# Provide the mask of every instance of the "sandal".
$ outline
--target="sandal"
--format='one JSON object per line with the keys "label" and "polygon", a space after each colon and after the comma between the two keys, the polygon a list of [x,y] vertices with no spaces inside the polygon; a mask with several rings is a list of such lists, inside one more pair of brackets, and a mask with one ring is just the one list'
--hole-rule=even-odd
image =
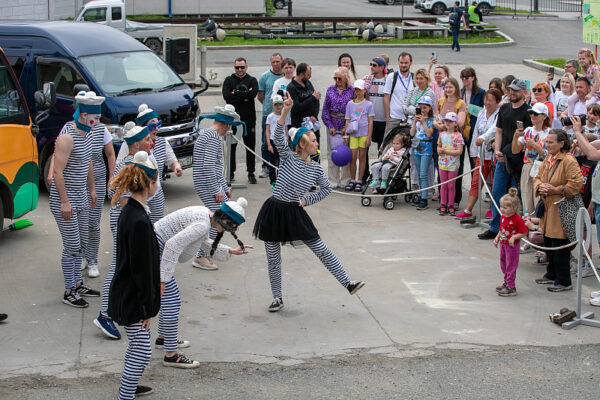
{"label": "sandal", "polygon": [[449,215],[452,216],[456,216],[456,211],[453,207],[449,207],[448,212]]}
{"label": "sandal", "polygon": [[441,205],[439,209],[439,215],[441,215],[442,216],[447,215],[447,209],[445,205]]}
{"label": "sandal", "polygon": [[350,181],[345,187],[345,190],[348,191],[353,191],[355,187],[355,183],[354,181]]}
{"label": "sandal", "polygon": [[362,183],[363,182],[360,181],[356,182],[354,189],[355,192],[361,192],[362,190]]}

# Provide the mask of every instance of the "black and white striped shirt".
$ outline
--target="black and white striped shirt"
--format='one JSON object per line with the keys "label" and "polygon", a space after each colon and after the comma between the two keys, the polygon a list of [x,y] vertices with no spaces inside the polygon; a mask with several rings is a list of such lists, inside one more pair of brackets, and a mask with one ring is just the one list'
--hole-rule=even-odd
{"label": "black and white striped shirt", "polygon": [[[290,202],[299,202],[303,197],[308,205],[312,205],[322,200],[328,196],[332,190],[328,180],[320,164],[313,160],[308,163],[297,155],[288,145],[285,139],[284,132],[284,127],[277,122],[274,138],[274,143],[279,153],[280,163],[277,177],[273,193],[273,197],[279,200]],[[320,186],[319,190],[306,196],[304,195],[313,185]]]}
{"label": "black and white striped shirt", "polygon": [[222,142],[221,138],[215,130],[211,129],[206,129],[201,132],[194,146],[193,155],[193,183],[197,192],[201,191],[205,194],[213,196],[221,192],[225,192],[229,189],[223,175],[223,170],[224,166],[223,159]]}
{"label": "black and white striped shirt", "polygon": [[[133,161],[133,155],[128,155],[123,159],[116,165],[115,170],[111,178],[111,180],[117,175],[124,166]],[[116,192],[117,187],[109,187],[107,194],[108,198],[112,200],[112,198]],[[131,196],[131,192],[125,191],[121,196],[121,198],[127,198]],[[110,207],[115,210],[120,210],[120,203],[117,201],[115,205]]]}
{"label": "black and white striped shirt", "polygon": [[[73,122],[65,124],[59,135],[70,135],[73,139],[73,147],[63,170],[63,174],[66,192],[68,199],[72,206],[78,206],[86,197],[87,177],[94,144],[96,138],[93,131],[89,132],[85,136],[81,136],[75,128]],[[57,193],[53,178],[51,189],[51,194]],[[100,136],[100,143],[102,143],[102,136]]]}

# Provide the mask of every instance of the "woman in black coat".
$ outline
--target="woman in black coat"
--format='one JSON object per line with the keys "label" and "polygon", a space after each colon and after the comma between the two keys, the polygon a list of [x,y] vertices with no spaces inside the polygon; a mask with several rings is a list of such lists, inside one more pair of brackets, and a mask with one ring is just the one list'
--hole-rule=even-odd
{"label": "woman in black coat", "polygon": [[160,307],[160,268],[159,245],[149,216],[146,202],[149,197],[153,196],[157,188],[157,166],[145,151],[141,151],[135,154],[132,163],[124,167],[113,179],[110,184],[118,188],[112,202],[118,201],[124,191],[130,192],[131,196],[122,210],[117,224],[117,263],[109,294],[108,315],[116,322],[125,327],[128,339],[128,343],[118,399],[134,399],[136,395],[152,393],[152,388],[137,385],[151,357],[150,332],[150,319],[158,314]]}

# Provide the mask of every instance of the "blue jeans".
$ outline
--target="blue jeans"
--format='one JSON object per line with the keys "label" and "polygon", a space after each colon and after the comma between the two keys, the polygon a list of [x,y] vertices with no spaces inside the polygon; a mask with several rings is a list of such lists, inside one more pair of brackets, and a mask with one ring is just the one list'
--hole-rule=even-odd
{"label": "blue jeans", "polygon": [[[518,185],[514,178],[505,170],[504,163],[498,161],[495,168],[492,190],[492,196],[498,206],[499,206],[501,197],[507,193],[509,187],[518,187]],[[500,214],[496,207],[492,207],[492,215],[493,217],[489,225],[490,231],[497,233],[499,230]]]}
{"label": "blue jeans", "polygon": [[593,205],[594,218],[596,222],[597,238],[599,245],[600,243],[600,204],[596,203],[592,203]]}
{"label": "blue jeans", "polygon": [[[265,140],[266,136],[265,132],[266,130],[266,122],[267,116],[263,115],[262,120],[262,125],[261,150],[261,156],[263,160],[268,160],[269,154],[267,148],[267,144]],[[266,168],[269,166],[263,161],[261,169],[262,168]]]}
{"label": "blue jeans", "polygon": [[[428,186],[428,174],[429,164],[432,158],[432,155],[423,155],[413,154],[413,156],[418,173],[419,178],[419,182],[420,188],[424,188]],[[421,190],[421,199],[427,199],[427,190]]]}
{"label": "blue jeans", "polygon": [[457,48],[455,49],[460,50],[460,46],[458,40],[458,38],[460,26],[456,27],[452,27],[451,29],[453,41],[452,44],[452,49]]}

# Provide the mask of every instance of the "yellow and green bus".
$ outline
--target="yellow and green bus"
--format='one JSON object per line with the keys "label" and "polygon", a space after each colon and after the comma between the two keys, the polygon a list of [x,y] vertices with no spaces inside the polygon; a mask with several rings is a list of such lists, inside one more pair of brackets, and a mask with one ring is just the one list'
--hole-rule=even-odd
{"label": "yellow and green bus", "polygon": [[2,49],[0,47],[0,233],[4,225],[4,218],[15,219],[35,209],[38,203],[39,187],[39,173],[37,147],[35,135],[32,131],[32,124],[25,98],[13,71]]}

